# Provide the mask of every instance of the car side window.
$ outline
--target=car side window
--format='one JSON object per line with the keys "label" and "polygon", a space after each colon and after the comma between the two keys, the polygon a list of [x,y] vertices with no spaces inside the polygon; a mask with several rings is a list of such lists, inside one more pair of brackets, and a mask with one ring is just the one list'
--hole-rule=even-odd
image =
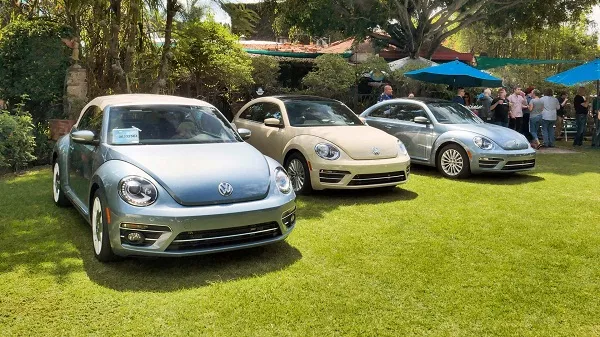
{"label": "car side window", "polygon": [[78,130],[88,130],[94,132],[96,138],[99,138],[102,126],[103,112],[98,106],[90,106],[84,113],[77,127]]}
{"label": "car side window", "polygon": [[395,118],[394,113],[397,107],[396,104],[386,104],[376,109],[369,114],[370,117],[385,118]]}
{"label": "car side window", "polygon": [[268,118],[275,118],[281,120],[282,118],[281,110],[277,104],[265,102],[260,102],[262,103],[257,103],[251,106],[239,116],[241,118],[249,120],[260,123],[264,123],[264,120]]}
{"label": "car side window", "polygon": [[281,122],[282,118],[282,115],[281,110],[278,104],[272,103],[264,103],[265,110],[264,108],[265,113],[263,121],[264,123],[264,119],[271,118],[279,119]]}
{"label": "car side window", "polygon": [[421,106],[413,104],[399,104],[394,114],[395,118],[402,121],[413,122],[415,117],[426,117],[427,119],[427,114]]}

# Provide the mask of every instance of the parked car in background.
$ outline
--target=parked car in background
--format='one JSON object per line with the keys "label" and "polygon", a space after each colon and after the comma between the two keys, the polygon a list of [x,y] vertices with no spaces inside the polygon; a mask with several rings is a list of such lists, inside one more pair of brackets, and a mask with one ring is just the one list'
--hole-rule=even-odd
{"label": "parked car in background", "polygon": [[445,176],[451,178],[464,178],[472,173],[489,172],[514,172],[532,170],[535,166],[535,151],[524,136],[513,130],[484,122],[469,110],[460,104],[438,99],[417,98],[415,99],[396,99],[384,101],[373,106],[364,111],[361,116],[369,125],[384,131],[400,139],[405,145],[413,163],[435,166]]}
{"label": "parked car in background", "polygon": [[275,96],[256,99],[243,106],[234,118],[234,124],[238,127],[251,130],[253,137],[248,141],[264,154],[275,159],[284,165],[290,177],[295,193],[307,193],[312,190],[335,189],[351,189],[395,186],[406,182],[409,176],[410,159],[402,142],[384,132],[365,125],[352,110],[339,101],[313,96]]}
{"label": "parked car in background", "polygon": [[285,170],[274,160],[265,156],[243,140],[250,137],[250,131],[242,129],[234,130],[217,109],[203,101],[178,97],[158,95],[115,95],[96,98],[86,105],[72,131],[57,142],[53,155],[53,195],[55,203],[60,206],[73,205],[91,225],[94,254],[99,261],[111,261],[117,256],[139,255],[146,256],[183,256],[231,250],[272,243],[285,239],[295,226],[295,195]]}

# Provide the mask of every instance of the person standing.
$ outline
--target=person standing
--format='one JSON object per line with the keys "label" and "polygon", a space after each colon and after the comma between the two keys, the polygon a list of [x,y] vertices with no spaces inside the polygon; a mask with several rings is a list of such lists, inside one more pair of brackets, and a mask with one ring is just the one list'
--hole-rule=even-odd
{"label": "person standing", "polygon": [[385,84],[383,93],[380,96],[378,100],[378,102],[381,102],[387,100],[393,99],[393,90],[391,85],[386,85]]}
{"label": "person standing", "polygon": [[597,98],[599,97],[595,97],[593,101],[592,108],[592,114],[594,122],[594,128],[592,142],[592,147],[600,147],[600,99]]}
{"label": "person standing", "polygon": [[533,148],[539,149],[541,145],[539,141],[538,135],[539,129],[542,123],[542,113],[544,109],[544,104],[539,97],[540,95],[540,90],[534,89],[530,92],[531,99],[528,106],[528,110],[530,111],[529,126],[528,131],[529,129],[530,137],[527,139],[531,138],[531,144]]}
{"label": "person standing", "polygon": [[531,100],[533,99],[532,92],[535,88],[531,86],[530,86],[524,91],[525,101],[526,99],[527,108],[522,108],[523,118],[522,127],[520,131],[519,132],[524,135],[525,135],[529,142],[532,142],[531,134],[529,131],[530,110],[529,107]]}
{"label": "person standing", "polygon": [[558,99],[553,96],[553,91],[550,87],[544,91],[544,96],[540,99],[543,103],[544,107],[542,113],[542,132],[544,144],[544,147],[555,147],[554,128],[556,121],[557,111],[560,107]]}
{"label": "person standing", "polygon": [[584,138],[587,120],[589,106],[585,96],[585,87],[581,86],[578,91],[578,94],[574,98],[574,107],[576,115],[576,126],[577,132],[572,146],[582,146]]}
{"label": "person standing", "polygon": [[492,104],[490,108],[493,112],[493,120],[495,124],[501,126],[508,127],[509,121],[509,103],[506,97],[506,90],[503,88],[498,91],[498,97],[492,101]]}
{"label": "person standing", "polygon": [[491,90],[487,87],[483,92],[483,96],[478,98],[477,104],[482,106],[479,112],[479,117],[484,121],[488,123],[491,123],[492,117],[492,112],[490,109],[493,100],[491,97]]}
{"label": "person standing", "polygon": [[566,115],[566,109],[565,107],[568,103],[568,97],[567,93],[563,91],[558,99],[560,106],[559,110],[557,110],[557,119],[555,131],[555,137],[556,139],[560,138],[564,124],[564,119]]}
{"label": "person standing", "polygon": [[470,106],[472,105],[471,100],[470,94],[467,92],[465,92],[463,98],[465,103],[463,104],[466,106]]}
{"label": "person standing", "polygon": [[523,117],[522,108],[528,108],[525,98],[521,95],[522,91],[520,87],[515,87],[512,94],[508,98],[510,109],[509,115],[511,128],[521,133]]}
{"label": "person standing", "polygon": [[458,88],[457,95],[452,100],[452,102],[458,103],[464,105],[465,105],[465,100],[464,98],[465,92],[464,88],[460,87],[462,88]]}

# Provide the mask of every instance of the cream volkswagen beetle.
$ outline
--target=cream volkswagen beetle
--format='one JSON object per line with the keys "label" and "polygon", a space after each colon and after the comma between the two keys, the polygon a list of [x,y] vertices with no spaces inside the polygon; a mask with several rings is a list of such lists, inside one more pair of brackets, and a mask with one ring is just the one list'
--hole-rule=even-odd
{"label": "cream volkswagen beetle", "polygon": [[335,189],[350,189],[384,187],[392,187],[407,181],[410,167],[410,159],[403,143],[396,138],[382,131],[363,124],[353,111],[339,101],[313,96],[275,96],[255,99],[243,106],[234,118],[235,127],[248,129],[253,133],[248,142],[266,155],[275,159],[284,165],[290,177],[294,191],[300,194],[306,194],[312,190]]}

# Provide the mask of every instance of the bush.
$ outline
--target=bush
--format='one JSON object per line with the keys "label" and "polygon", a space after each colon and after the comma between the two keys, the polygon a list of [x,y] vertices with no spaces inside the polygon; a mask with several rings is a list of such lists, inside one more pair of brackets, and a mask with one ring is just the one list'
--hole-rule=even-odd
{"label": "bush", "polygon": [[6,110],[0,111],[0,167],[9,167],[15,171],[25,167],[31,162],[36,159],[33,153],[35,149],[35,138],[32,131],[34,127],[31,116],[28,112],[22,111],[23,103],[19,103],[13,114]]}
{"label": "bush", "polygon": [[267,92],[277,87],[279,75],[280,67],[279,62],[275,58],[267,56],[259,56],[251,58],[252,64],[252,77],[256,87],[260,86]]}
{"label": "bush", "polygon": [[66,71],[69,65],[69,57],[71,50],[61,42],[61,38],[71,37],[70,28],[56,23],[39,20],[32,21],[14,21],[0,30],[0,97],[10,102],[19,102],[21,95],[27,94],[32,98],[27,103],[27,110],[31,112],[35,122],[55,117],[62,118],[62,103]]}
{"label": "bush", "polygon": [[309,92],[320,95],[324,95],[331,98],[335,98],[343,96],[349,92],[356,82],[356,78],[355,69],[343,58],[338,55],[327,54],[317,57],[315,60],[316,69],[305,76],[302,82],[307,87]]}

